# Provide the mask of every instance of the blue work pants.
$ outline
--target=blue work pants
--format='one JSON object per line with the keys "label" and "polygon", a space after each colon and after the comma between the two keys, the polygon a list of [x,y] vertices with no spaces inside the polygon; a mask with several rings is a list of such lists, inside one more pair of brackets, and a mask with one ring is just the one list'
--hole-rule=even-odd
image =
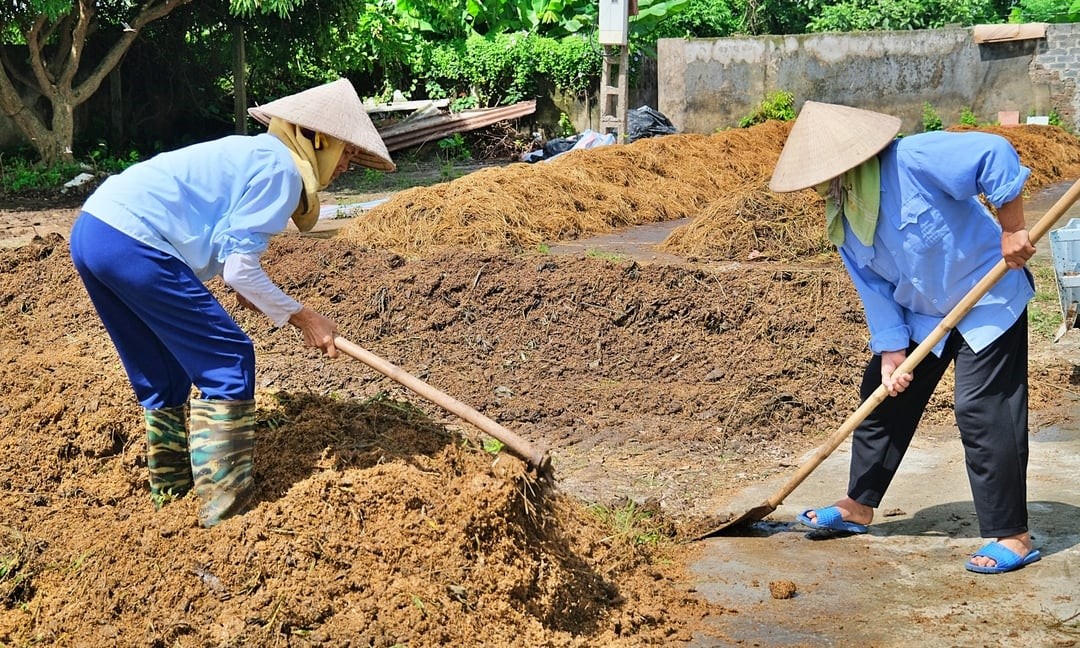
{"label": "blue work pants", "polygon": [[189,267],[179,259],[136,240],[83,211],[74,224],[70,240],[71,258],[118,353],[139,402],[146,410],[173,407],[186,403],[193,384],[204,399],[247,400],[254,398],[255,355],[252,342]]}

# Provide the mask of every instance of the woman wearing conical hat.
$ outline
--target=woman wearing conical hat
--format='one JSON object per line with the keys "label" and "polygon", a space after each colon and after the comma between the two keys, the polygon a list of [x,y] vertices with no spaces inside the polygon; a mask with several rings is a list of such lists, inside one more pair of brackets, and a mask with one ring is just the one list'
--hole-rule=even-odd
{"label": "woman wearing conical hat", "polygon": [[[302,332],[305,344],[336,358],[334,322],[292,299],[269,279],[259,261],[272,236],[286,229],[290,219],[301,232],[313,228],[320,210],[317,194],[353,163],[393,171],[393,162],[350,82],[340,79],[249,110],[269,131],[255,136],[234,135],[157,155],[107,179],[87,200],[70,236],[71,256],[92,301],[119,354],[137,398],[144,409],[151,497],[157,507],[192,490],[201,499],[199,522],[207,528],[243,510],[251,499],[254,437],[254,345],[203,284],[218,275],[236,292],[239,304],[267,315],[277,327],[290,323]],[[192,384],[200,391],[189,403]]]}
{"label": "woman wearing conical hat", "polygon": [[[1040,559],[1028,530],[1026,475],[1028,455],[1027,358],[1027,304],[1034,293],[1032,277],[1024,266],[1035,251],[1025,226],[1022,190],[1030,173],[1006,139],[983,132],[932,132],[898,138],[899,118],[845,106],[807,101],[803,107],[782,152],[769,187],[782,193],[813,187],[826,198],[826,227],[864,304],[871,354],[860,388],[864,401],[883,383],[890,395],[854,431],[847,494],[833,505],[804,511],[797,519],[810,528],[847,533],[865,533],[900,464],[934,390],[950,363],[954,366],[956,420],[965,450],[968,476],[982,537],[993,539],[966,562],[967,570],[983,573],[1008,572]],[[947,314],[1003,257],[1010,269],[911,373],[892,376],[911,350],[930,335]],[[980,196],[995,209],[985,207]]]}

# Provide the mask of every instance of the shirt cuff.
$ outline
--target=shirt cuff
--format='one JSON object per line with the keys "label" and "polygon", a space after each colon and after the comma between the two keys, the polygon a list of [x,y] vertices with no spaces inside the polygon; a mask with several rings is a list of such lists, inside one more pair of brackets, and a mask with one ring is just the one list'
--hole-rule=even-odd
{"label": "shirt cuff", "polygon": [[899,326],[876,332],[871,336],[870,343],[870,350],[875,354],[879,354],[890,351],[907,350],[911,343],[911,332],[909,327],[905,325]]}

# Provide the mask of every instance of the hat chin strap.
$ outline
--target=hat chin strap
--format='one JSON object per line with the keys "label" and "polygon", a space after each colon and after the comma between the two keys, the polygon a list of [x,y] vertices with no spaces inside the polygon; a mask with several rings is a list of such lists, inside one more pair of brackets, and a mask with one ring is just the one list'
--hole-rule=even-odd
{"label": "hat chin strap", "polygon": [[304,135],[301,127],[278,117],[272,117],[267,131],[284,143],[291,153],[302,179],[304,187],[297,209],[291,217],[302,232],[312,228],[319,217],[320,206],[317,192],[325,188],[332,179],[334,171],[346,146],[342,140],[316,132],[314,142]]}

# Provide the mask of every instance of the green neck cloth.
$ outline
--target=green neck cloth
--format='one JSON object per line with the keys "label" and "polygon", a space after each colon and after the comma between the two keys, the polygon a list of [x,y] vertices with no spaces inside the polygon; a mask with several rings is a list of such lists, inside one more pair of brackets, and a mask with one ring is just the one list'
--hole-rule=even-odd
{"label": "green neck cloth", "polygon": [[875,156],[831,181],[826,197],[826,227],[829,240],[838,247],[843,244],[845,237],[843,222],[846,218],[858,240],[868,247],[872,245],[878,218],[880,198],[880,166],[878,158]]}

